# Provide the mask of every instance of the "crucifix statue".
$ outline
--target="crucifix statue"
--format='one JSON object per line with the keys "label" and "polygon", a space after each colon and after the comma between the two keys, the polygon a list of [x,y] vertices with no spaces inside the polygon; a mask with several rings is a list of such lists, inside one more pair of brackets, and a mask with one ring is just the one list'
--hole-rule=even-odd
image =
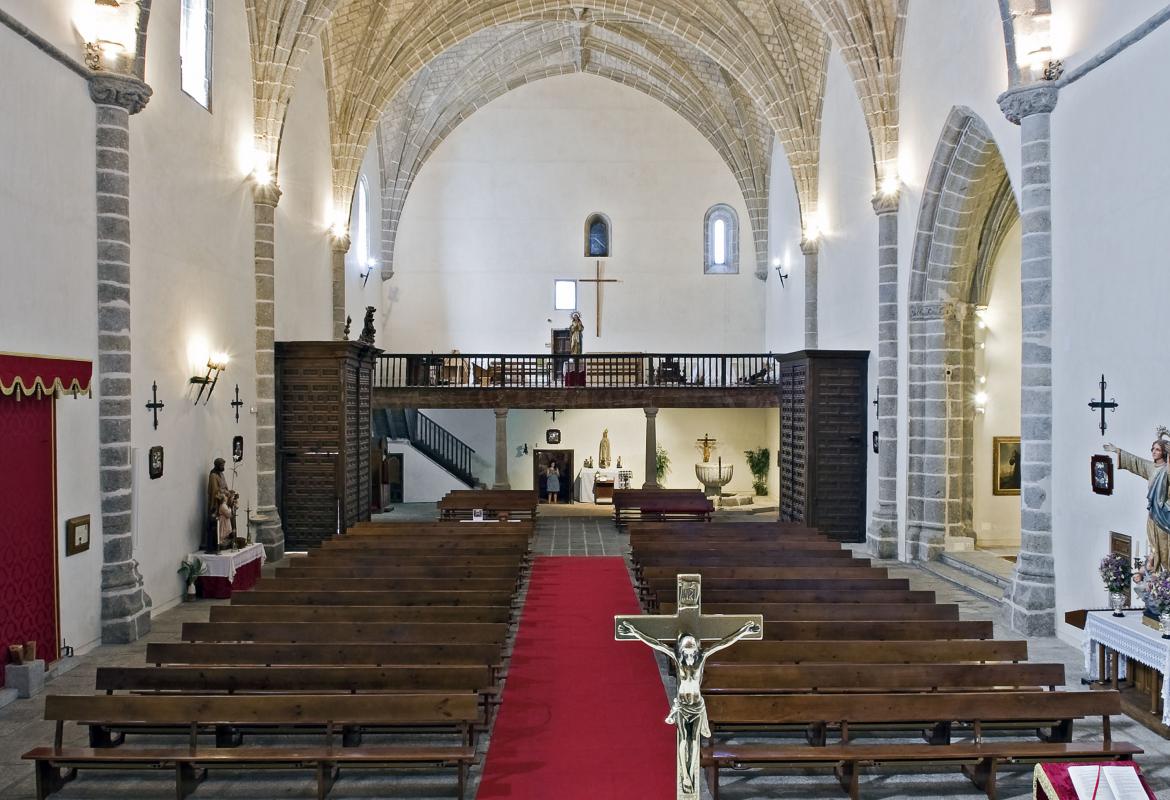
{"label": "crucifix statue", "polygon": [[704,434],[706,435],[701,439],[696,440],[698,445],[702,448],[703,456],[703,463],[709,463],[711,453],[718,440],[710,438],[708,434]]}
{"label": "crucifix statue", "polygon": [[616,283],[621,281],[617,279],[604,279],[602,261],[597,259],[595,277],[582,279],[578,282],[590,283],[594,283],[596,291],[596,336],[600,338],[601,332],[602,284],[607,283]]}
{"label": "crucifix statue", "polygon": [[[615,615],[615,638],[620,641],[638,640],[671,659],[677,674],[677,690],[667,722],[676,725],[677,800],[700,800],[700,738],[711,736],[704,702],[700,690],[706,659],[742,639],[762,639],[763,615],[705,615],[701,613],[701,574],[679,574],[677,578],[677,602],[675,615]],[[712,640],[716,643],[704,647],[703,642]]]}

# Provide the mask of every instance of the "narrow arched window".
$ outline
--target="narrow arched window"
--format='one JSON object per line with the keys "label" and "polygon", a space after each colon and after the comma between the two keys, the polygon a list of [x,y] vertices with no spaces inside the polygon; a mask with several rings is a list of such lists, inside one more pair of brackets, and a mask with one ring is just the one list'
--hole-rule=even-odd
{"label": "narrow arched window", "polygon": [[598,213],[590,216],[586,222],[586,231],[585,253],[586,257],[606,258],[610,256],[611,244],[611,227],[609,219],[603,214]]}
{"label": "narrow arched window", "polygon": [[704,232],[704,274],[738,274],[739,238],[739,230],[738,217],[734,209],[726,204],[718,204],[710,209],[705,217]]}
{"label": "narrow arched window", "polygon": [[369,191],[367,178],[363,175],[359,180],[356,201],[356,209],[353,241],[355,256],[360,269],[364,271],[371,266],[372,259],[370,241],[370,228]]}
{"label": "narrow arched window", "polygon": [[182,90],[202,106],[210,111],[212,75],[212,54],[213,32],[212,0],[182,0],[180,22],[180,65]]}

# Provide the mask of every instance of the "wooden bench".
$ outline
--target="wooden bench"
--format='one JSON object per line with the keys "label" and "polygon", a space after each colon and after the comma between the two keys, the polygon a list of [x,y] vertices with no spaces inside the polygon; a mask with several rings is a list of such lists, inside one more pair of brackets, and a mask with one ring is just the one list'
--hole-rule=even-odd
{"label": "wooden bench", "polygon": [[182,624],[181,640],[192,642],[325,643],[355,642],[421,644],[503,644],[508,634],[508,625],[504,623],[432,623],[335,622],[331,623],[301,622],[191,622]]}
{"label": "wooden bench", "polygon": [[656,488],[652,489],[615,489],[613,493],[614,518],[616,524],[620,527],[640,517],[641,504],[645,501],[682,498],[700,499],[706,503],[707,499],[701,490],[695,489],[675,489]]}
{"label": "wooden bench", "polygon": [[750,694],[896,691],[933,692],[983,691],[995,688],[1029,688],[1046,687],[1050,690],[1064,685],[1065,673],[1063,664],[1025,663],[961,663],[885,664],[877,668],[870,664],[737,664],[715,663],[705,669],[704,693],[739,693]]}
{"label": "wooden bench", "polygon": [[476,509],[482,509],[486,517],[510,519],[514,517],[524,519],[534,519],[539,501],[538,492],[530,490],[458,490],[450,492],[439,501],[438,508],[441,517],[445,519],[460,518],[470,518]]}
{"label": "wooden bench", "polygon": [[382,521],[363,521],[357,522],[345,531],[347,536],[375,537],[388,537],[401,536],[414,538],[424,542],[429,538],[443,536],[479,536],[512,535],[519,533],[533,534],[535,527],[534,520],[512,520],[504,524],[480,524],[472,525],[454,520],[434,520],[427,521],[392,522]]}
{"label": "wooden bench", "polygon": [[402,577],[392,575],[385,577],[341,578],[301,578],[279,577],[262,579],[257,588],[263,591],[308,592],[338,592],[407,591],[419,590],[438,591],[504,592],[511,593],[517,590],[517,578],[503,579]]}
{"label": "wooden bench", "polygon": [[935,641],[928,640],[866,641],[843,642],[837,641],[745,641],[718,653],[708,663],[708,670],[716,664],[829,664],[833,663],[866,664],[997,662],[1018,662],[1027,660],[1027,642],[1015,640],[976,639]]}
{"label": "wooden bench", "polygon": [[209,622],[455,622],[508,623],[512,617],[512,609],[507,606],[311,606],[289,605],[259,606],[237,605],[212,605],[209,610]]}
{"label": "wooden bench", "polygon": [[425,565],[369,564],[354,563],[333,565],[322,564],[276,567],[275,578],[343,578],[352,579],[385,577],[389,578],[450,580],[454,579],[505,580],[514,581],[519,573],[518,566],[487,565],[483,566],[469,566]]}
{"label": "wooden bench", "polygon": [[512,605],[512,591],[437,591],[425,590],[332,592],[326,593],[275,590],[270,592],[262,587],[233,595],[232,605],[280,605],[293,604],[307,606],[330,606],[353,605],[361,606],[382,605],[405,606],[461,606]]}
{"label": "wooden bench", "polygon": [[[458,773],[458,797],[464,797],[467,767],[476,758],[470,731],[479,714],[474,693],[375,694],[371,695],[260,695],[248,697],[216,695],[114,695],[78,696],[51,695],[45,698],[44,720],[56,722],[54,745],[32,749],[22,757],[36,763],[37,798],[46,798],[73,778],[78,768],[174,770],[177,797],[181,800],[197,788],[200,769],[269,767],[314,769],[318,778],[318,798],[327,797],[339,767],[455,766]],[[390,724],[453,725],[464,731],[462,745],[335,747],[336,733],[344,729]],[[273,726],[314,726],[325,732],[324,744],[283,747],[201,747],[198,742],[200,732],[225,726],[233,728],[258,725]],[[141,748],[117,747],[63,747],[63,725],[67,720],[91,727],[91,740],[104,741],[110,726],[175,726],[189,732],[186,746]]]}
{"label": "wooden bench", "polygon": [[[911,603],[717,603],[703,602],[703,613],[724,614],[760,614],[767,620],[820,621],[891,620],[959,620],[959,608],[954,604]],[[662,614],[674,614],[677,606],[672,602],[663,602],[658,605]]]}

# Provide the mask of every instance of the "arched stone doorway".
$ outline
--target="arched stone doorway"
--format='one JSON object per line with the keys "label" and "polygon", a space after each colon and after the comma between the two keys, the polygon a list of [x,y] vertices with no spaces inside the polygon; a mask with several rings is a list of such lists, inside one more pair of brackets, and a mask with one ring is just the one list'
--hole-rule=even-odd
{"label": "arched stone doorway", "polygon": [[974,542],[976,532],[974,524],[976,395],[980,390],[979,321],[975,310],[987,304],[995,258],[1009,232],[1018,229],[1019,211],[1001,154],[986,124],[971,109],[955,107],[946,121],[928,176],[918,222],[909,291],[908,335],[909,349],[908,415],[907,554],[914,559],[930,560],[945,550],[948,542]]}

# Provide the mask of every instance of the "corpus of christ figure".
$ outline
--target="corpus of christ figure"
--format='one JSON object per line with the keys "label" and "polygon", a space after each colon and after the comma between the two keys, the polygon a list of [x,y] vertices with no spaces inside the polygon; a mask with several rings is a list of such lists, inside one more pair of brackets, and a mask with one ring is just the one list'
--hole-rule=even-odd
{"label": "corpus of christ figure", "polygon": [[[762,639],[762,615],[702,615],[701,610],[701,576],[697,574],[679,574],[678,579],[677,611],[675,615],[615,616],[616,640],[638,640],[670,658],[676,667],[677,689],[666,723],[676,724],[677,800],[699,800],[700,753],[701,737],[711,737],[704,701],[700,692],[703,672],[708,657],[742,639]],[[703,640],[716,640],[714,644],[704,647]]]}

